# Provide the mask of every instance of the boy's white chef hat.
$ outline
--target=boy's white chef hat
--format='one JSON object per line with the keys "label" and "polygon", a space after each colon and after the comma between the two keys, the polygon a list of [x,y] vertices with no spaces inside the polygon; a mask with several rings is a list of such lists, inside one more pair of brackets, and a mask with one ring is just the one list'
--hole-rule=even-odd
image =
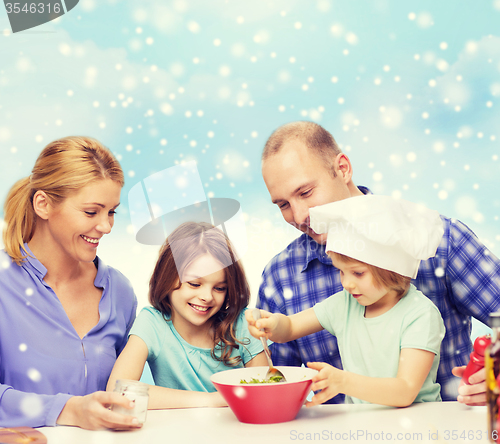
{"label": "boy's white chef hat", "polygon": [[326,251],[333,251],[363,262],[413,278],[417,275],[420,262],[434,256],[444,233],[442,221],[438,212],[410,202],[385,196],[367,195],[353,197],[309,209],[310,226],[317,234],[328,233]]}

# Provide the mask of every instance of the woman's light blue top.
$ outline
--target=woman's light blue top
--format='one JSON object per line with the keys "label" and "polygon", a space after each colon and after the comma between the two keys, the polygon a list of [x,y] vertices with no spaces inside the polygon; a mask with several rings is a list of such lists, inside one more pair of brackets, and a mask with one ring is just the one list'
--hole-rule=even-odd
{"label": "woman's light blue top", "polygon": [[106,265],[96,257],[97,274],[94,281],[95,286],[103,289],[99,307],[99,322],[81,339],[77,334],[56,294],[44,281],[47,270],[35,257],[28,257],[20,267],[2,250],[0,254],[0,425],[5,427],[54,425],[67,400],[73,395],[85,395],[106,388],[107,381],[118,354],[125,345],[127,334],[135,318],[137,301],[129,281],[118,271]]}

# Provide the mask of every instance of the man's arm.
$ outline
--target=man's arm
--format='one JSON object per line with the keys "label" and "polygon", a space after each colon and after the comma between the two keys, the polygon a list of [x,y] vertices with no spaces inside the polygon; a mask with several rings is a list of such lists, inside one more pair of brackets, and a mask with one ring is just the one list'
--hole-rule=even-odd
{"label": "man's arm", "polygon": [[[459,310],[473,317],[486,324],[490,313],[500,310],[500,260],[486,248],[473,232],[465,225],[459,221],[453,220],[450,223],[450,239],[448,251],[448,263],[446,274],[451,286],[453,300]],[[485,370],[480,370],[469,379],[470,385],[462,384],[459,388],[459,394],[458,401],[470,405],[485,405],[486,397]],[[463,373],[463,367],[455,367],[452,371],[455,376],[461,377]]]}

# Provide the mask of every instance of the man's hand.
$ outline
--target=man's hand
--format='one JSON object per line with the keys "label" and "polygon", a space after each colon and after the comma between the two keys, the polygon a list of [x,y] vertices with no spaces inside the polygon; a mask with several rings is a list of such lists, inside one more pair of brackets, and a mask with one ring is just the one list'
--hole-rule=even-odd
{"label": "man's hand", "polygon": [[[484,368],[469,377],[469,381],[470,385],[465,384],[462,380],[459,386],[457,401],[470,406],[486,405],[486,373]],[[465,370],[466,366],[452,368],[453,375],[461,378]]]}

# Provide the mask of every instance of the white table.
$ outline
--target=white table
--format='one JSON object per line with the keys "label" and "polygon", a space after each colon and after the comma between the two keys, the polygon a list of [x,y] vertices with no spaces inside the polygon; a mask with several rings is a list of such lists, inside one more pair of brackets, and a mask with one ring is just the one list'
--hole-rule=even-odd
{"label": "white table", "polygon": [[325,405],[308,408],[303,407],[294,421],[279,424],[261,425],[244,424],[239,422],[229,408],[204,408],[149,411],[146,423],[141,430],[131,432],[89,431],[71,427],[39,428],[47,436],[49,444],[176,444],[241,443],[264,444],[291,443],[362,442],[384,442],[407,443],[411,442],[488,443],[487,430],[486,407],[468,407],[455,402],[415,404],[407,408],[392,408],[374,405]]}

